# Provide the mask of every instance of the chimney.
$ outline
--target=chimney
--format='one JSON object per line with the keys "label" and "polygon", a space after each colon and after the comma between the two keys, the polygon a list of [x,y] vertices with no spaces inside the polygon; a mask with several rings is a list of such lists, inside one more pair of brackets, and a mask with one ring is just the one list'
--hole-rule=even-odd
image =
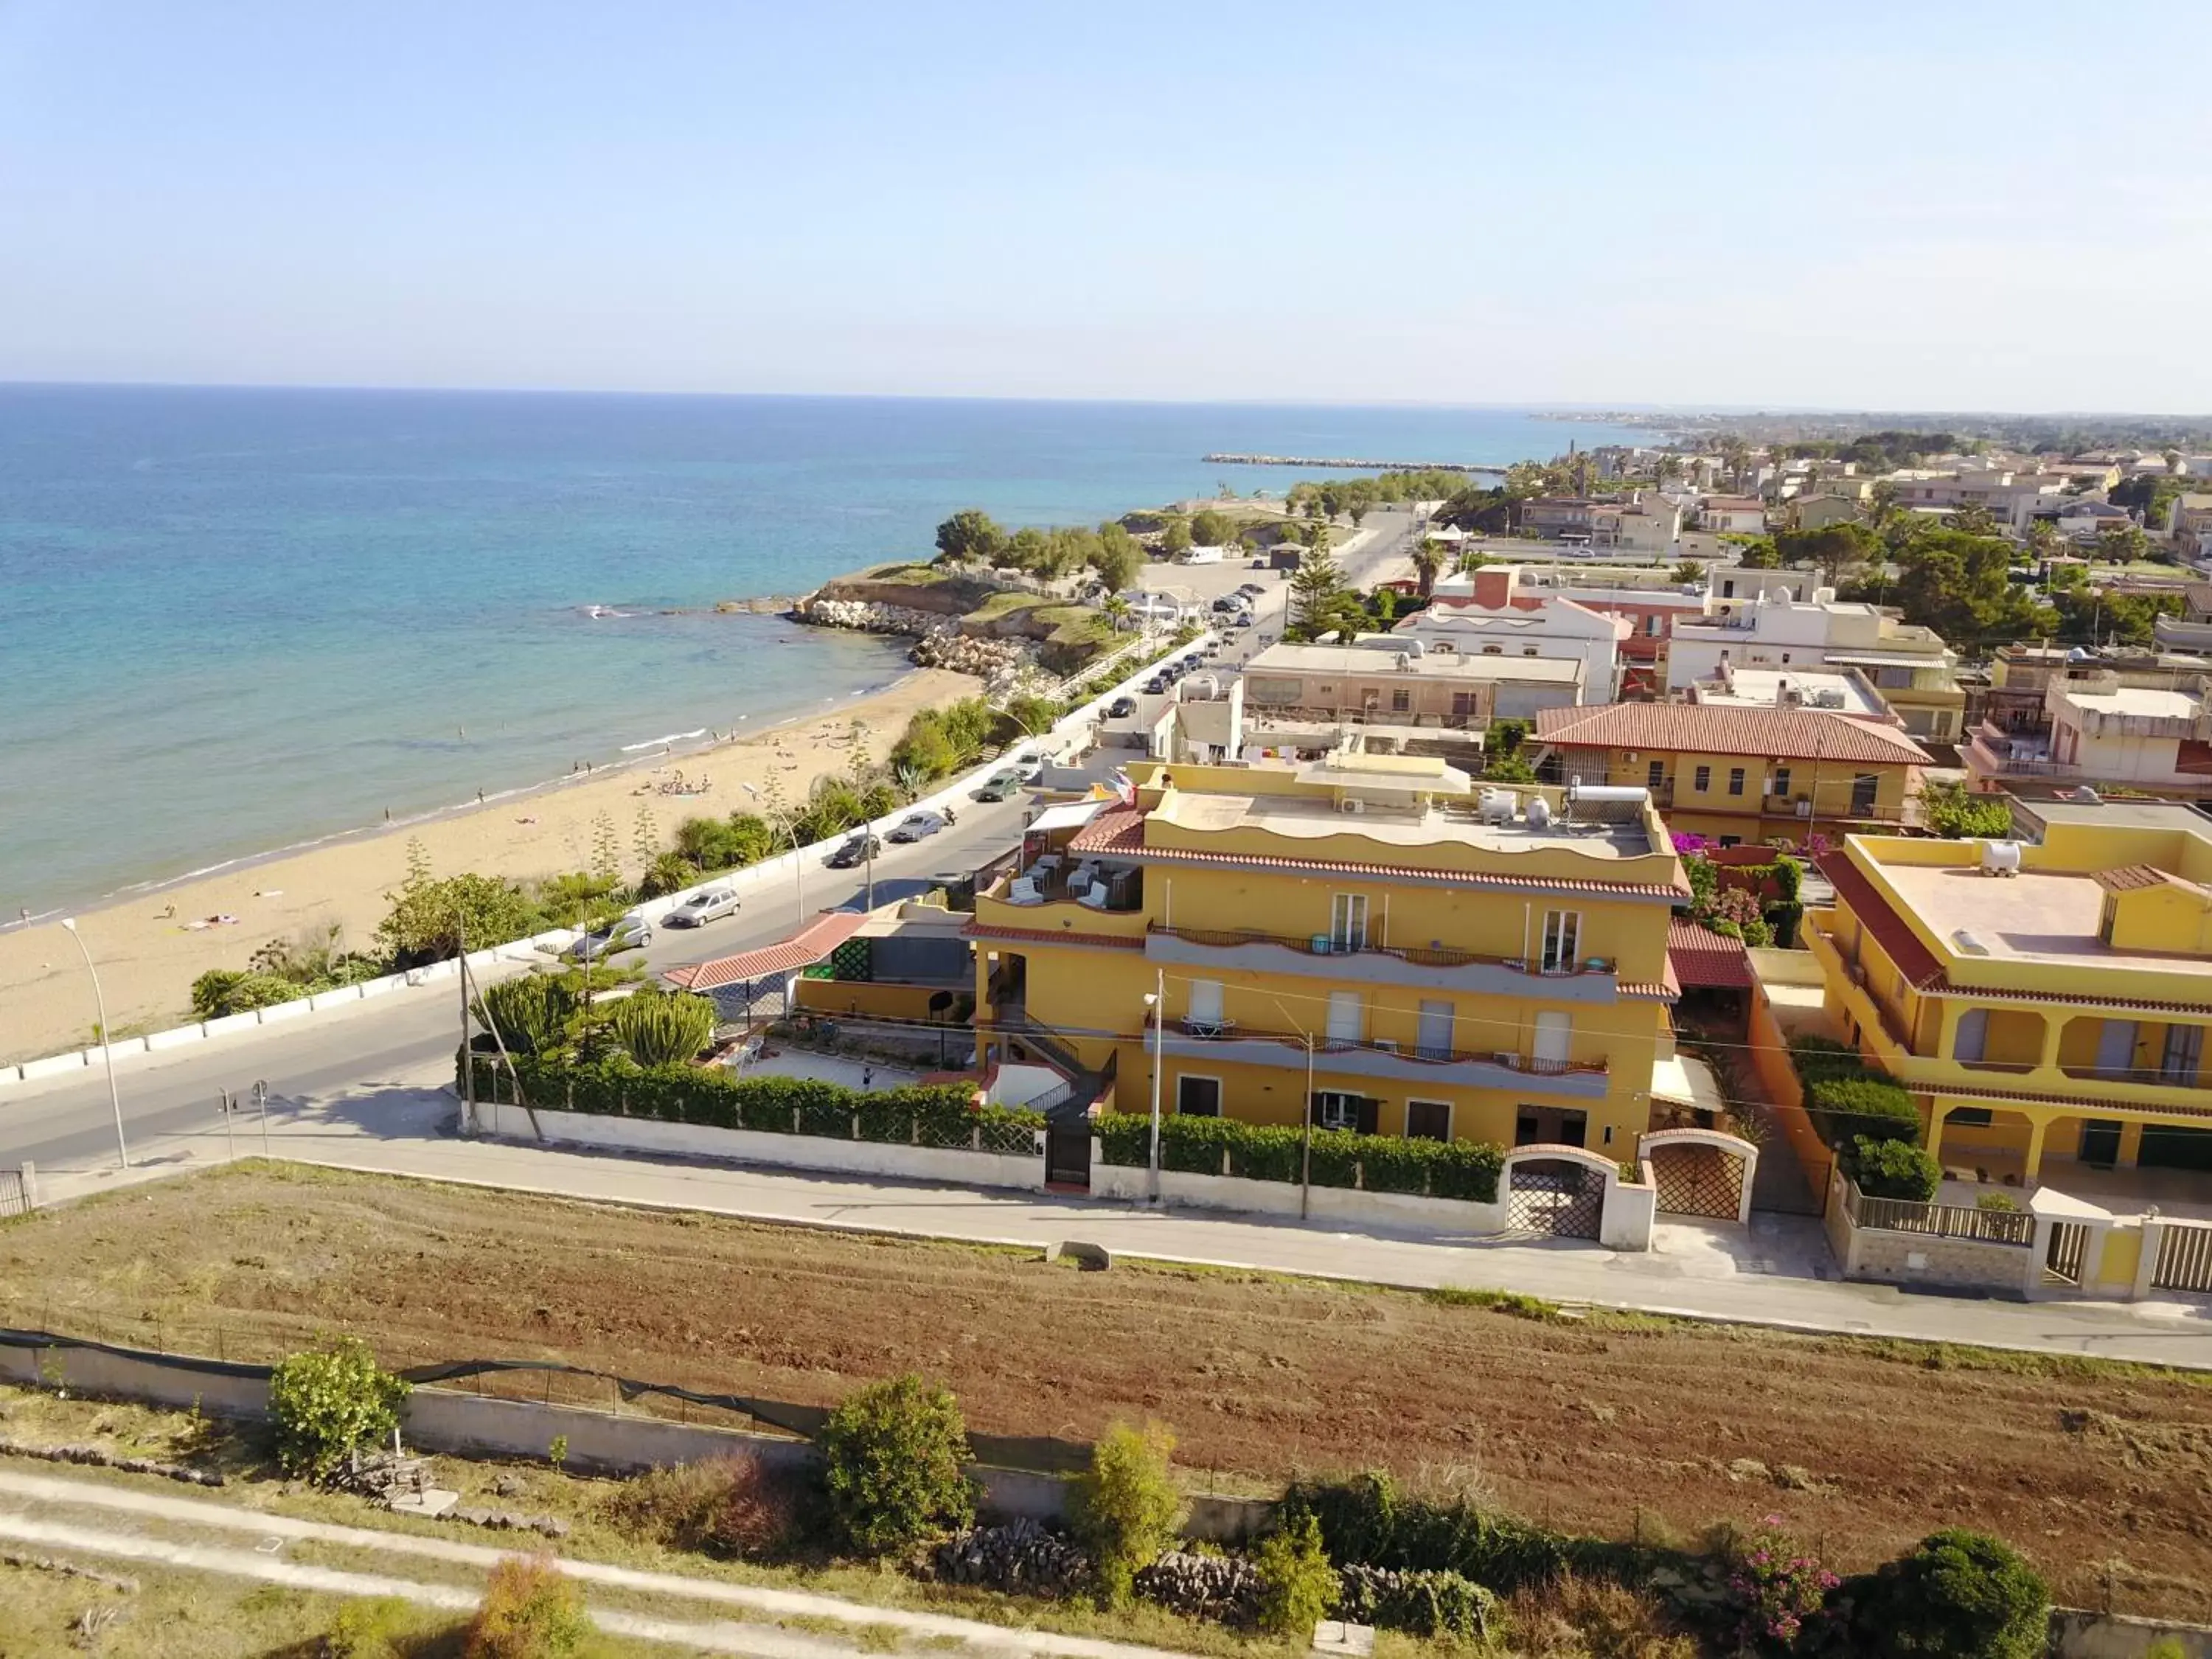
{"label": "chimney", "polygon": [[1474,601],[1476,605],[1488,609],[1504,609],[1510,605],[1518,574],[1518,566],[1485,566],[1474,573]]}

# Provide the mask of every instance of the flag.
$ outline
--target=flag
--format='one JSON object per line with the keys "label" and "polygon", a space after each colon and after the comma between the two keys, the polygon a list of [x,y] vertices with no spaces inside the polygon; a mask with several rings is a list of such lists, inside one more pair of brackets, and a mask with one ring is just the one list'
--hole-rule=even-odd
{"label": "flag", "polygon": [[1116,800],[1123,805],[1133,807],[1137,803],[1137,787],[1124,769],[1117,768],[1110,776]]}

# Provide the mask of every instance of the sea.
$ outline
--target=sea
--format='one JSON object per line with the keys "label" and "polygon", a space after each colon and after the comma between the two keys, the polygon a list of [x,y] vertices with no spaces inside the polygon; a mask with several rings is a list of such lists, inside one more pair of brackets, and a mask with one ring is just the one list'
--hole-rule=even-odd
{"label": "sea", "polygon": [[835,706],[904,672],[903,646],[712,609],[719,600],[798,593],[871,562],[930,556],[934,526],[959,508],[977,506],[1010,525],[1089,524],[1182,498],[1284,488],[1312,471],[1203,464],[1209,452],[1497,464],[1650,434],[1500,409],[100,386],[0,386],[0,925],[87,904],[252,856],[556,780],[574,769]]}

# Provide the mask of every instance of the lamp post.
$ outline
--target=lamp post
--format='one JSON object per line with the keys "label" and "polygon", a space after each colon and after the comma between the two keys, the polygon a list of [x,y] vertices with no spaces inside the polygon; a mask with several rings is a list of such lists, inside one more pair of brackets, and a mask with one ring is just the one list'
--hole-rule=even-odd
{"label": "lamp post", "polygon": [[[759,789],[748,781],[740,786],[781,823],[793,849],[797,896],[797,920],[799,927],[805,927],[806,918],[804,889],[804,863],[796,834],[794,820],[789,812],[766,799]],[[872,866],[869,884],[872,885]]]}
{"label": "lamp post", "polygon": [[112,1037],[105,1014],[104,997],[94,961],[73,918],[63,918],[60,925],[68,932],[82,954],[92,981],[101,1046],[105,1061],[118,1145],[119,1168],[131,1169],[113,1062]]}
{"label": "lamp post", "polygon": [[1144,1000],[1152,1014],[1154,1028],[1153,1061],[1152,1069],[1150,1149],[1148,1160],[1150,1200],[1156,1205],[1160,1201],[1162,1096],[1164,1025],[1164,968],[1158,969],[1155,993],[1146,994]]}

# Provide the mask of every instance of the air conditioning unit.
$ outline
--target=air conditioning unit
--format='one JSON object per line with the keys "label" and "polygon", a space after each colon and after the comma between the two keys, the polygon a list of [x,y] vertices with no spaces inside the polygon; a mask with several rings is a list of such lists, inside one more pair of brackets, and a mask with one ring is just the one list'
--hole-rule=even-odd
{"label": "air conditioning unit", "polygon": [[1395,1039],[1375,1038],[1371,1045],[1376,1051],[1394,1055],[1400,1052],[1399,1043]]}
{"label": "air conditioning unit", "polygon": [[1358,816],[1364,812],[1364,802],[1356,799],[1346,799],[1340,803],[1340,811],[1347,815]]}
{"label": "air conditioning unit", "polygon": [[1496,1051],[1493,1055],[1494,1062],[1509,1069],[1518,1070],[1521,1066],[1521,1056],[1516,1051]]}

